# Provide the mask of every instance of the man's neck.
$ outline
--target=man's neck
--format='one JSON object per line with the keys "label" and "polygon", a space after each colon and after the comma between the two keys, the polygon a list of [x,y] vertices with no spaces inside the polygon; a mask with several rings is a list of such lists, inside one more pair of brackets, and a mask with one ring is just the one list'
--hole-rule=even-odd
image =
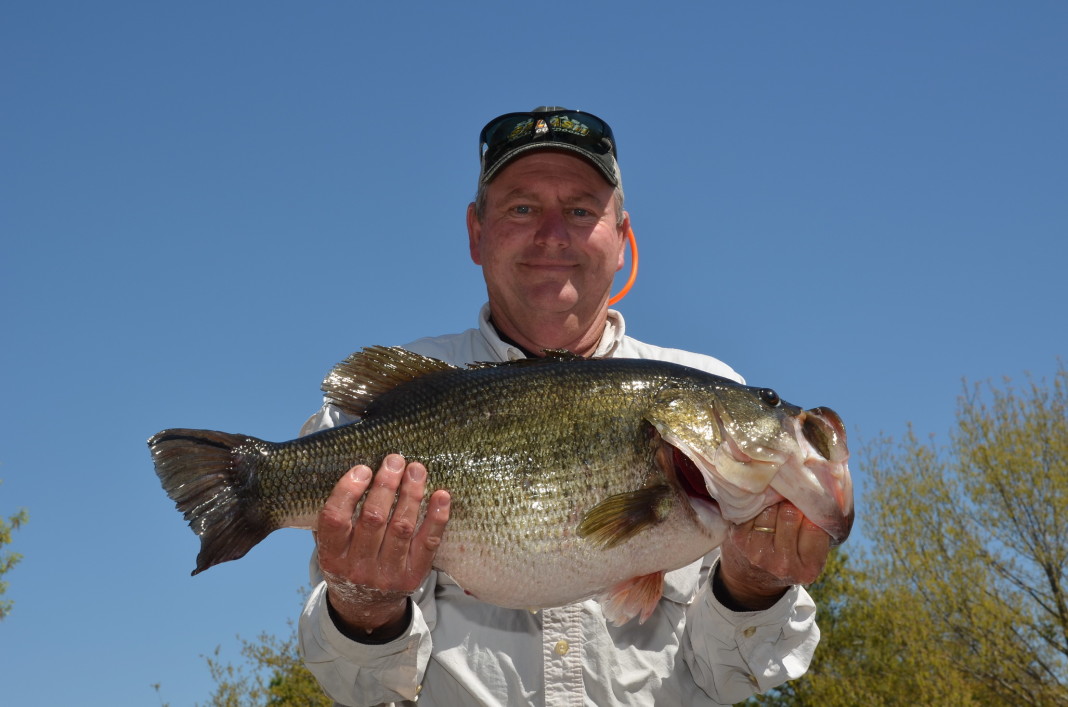
{"label": "man's neck", "polygon": [[562,326],[558,323],[540,327],[532,327],[522,330],[506,320],[502,320],[494,316],[491,311],[490,322],[502,340],[521,349],[528,357],[543,357],[545,349],[566,350],[574,354],[587,357],[592,356],[596,350],[604,331],[605,316],[598,317],[595,324],[585,327],[574,324]]}

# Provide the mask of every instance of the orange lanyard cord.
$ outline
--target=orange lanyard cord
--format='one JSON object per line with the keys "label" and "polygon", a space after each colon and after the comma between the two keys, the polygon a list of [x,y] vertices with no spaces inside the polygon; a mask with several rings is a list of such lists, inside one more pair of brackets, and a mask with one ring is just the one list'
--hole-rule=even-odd
{"label": "orange lanyard cord", "polygon": [[638,251],[633,229],[631,227],[628,231],[627,237],[630,243],[631,259],[631,269],[629,277],[627,281],[619,292],[608,301],[608,305],[611,306],[622,300],[629,291],[636,280],[639,262]]}

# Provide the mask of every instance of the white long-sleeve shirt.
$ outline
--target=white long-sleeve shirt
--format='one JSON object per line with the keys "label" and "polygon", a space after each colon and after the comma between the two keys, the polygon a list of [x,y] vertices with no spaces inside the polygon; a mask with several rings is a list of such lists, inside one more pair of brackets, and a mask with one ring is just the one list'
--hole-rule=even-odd
{"label": "white long-sleeve shirt", "polygon": [[[329,696],[343,705],[418,704],[422,707],[469,705],[728,705],[802,675],[807,668],[819,637],[814,604],[803,588],[795,585],[770,610],[732,613],[713,596],[710,579],[720,556],[718,549],[701,560],[666,575],[663,597],[651,617],[641,626],[635,619],[619,627],[607,622],[596,599],[535,612],[497,607],[470,597],[445,574],[433,571],[412,598],[412,619],[406,632],[394,641],[379,645],[358,643],[344,636],[332,622],[327,606],[326,591],[313,556],[312,575],[315,586],[299,621],[299,645],[305,662]],[[404,348],[458,365],[480,361],[505,361],[526,357],[522,351],[502,340],[490,322],[488,305],[482,309],[478,328],[453,335],[416,340]],[[610,309],[605,331],[594,356],[655,359],[679,363],[742,382],[741,377],[725,364],[708,356],[645,344],[625,335],[622,315]],[[326,405],[303,426],[303,435],[352,421],[334,406]]]}

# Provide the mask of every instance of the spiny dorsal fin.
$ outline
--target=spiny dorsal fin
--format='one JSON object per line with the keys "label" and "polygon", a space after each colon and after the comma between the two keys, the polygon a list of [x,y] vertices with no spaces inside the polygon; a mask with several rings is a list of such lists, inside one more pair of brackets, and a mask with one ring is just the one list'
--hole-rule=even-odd
{"label": "spiny dorsal fin", "polygon": [[338,365],[326,376],[321,387],[328,402],[336,406],[349,415],[362,416],[371,402],[377,397],[401,384],[432,373],[453,370],[457,367],[442,361],[411,352],[399,347],[371,346],[354,353]]}
{"label": "spiny dorsal fin", "polygon": [[586,357],[574,353],[566,349],[543,349],[544,358],[548,359],[565,360],[586,360]]}
{"label": "spiny dorsal fin", "polygon": [[524,358],[501,362],[476,362],[468,364],[468,368],[475,369],[498,367],[521,367],[536,366],[567,361],[580,361],[591,360],[565,349],[542,349],[543,357]]}

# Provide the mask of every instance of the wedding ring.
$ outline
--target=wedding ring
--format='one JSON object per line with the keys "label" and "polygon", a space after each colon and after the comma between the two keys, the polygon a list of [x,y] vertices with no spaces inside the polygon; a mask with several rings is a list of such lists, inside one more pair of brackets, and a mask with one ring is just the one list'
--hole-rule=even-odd
{"label": "wedding ring", "polygon": [[753,531],[773,534],[776,532],[775,528],[754,525],[752,529]]}

